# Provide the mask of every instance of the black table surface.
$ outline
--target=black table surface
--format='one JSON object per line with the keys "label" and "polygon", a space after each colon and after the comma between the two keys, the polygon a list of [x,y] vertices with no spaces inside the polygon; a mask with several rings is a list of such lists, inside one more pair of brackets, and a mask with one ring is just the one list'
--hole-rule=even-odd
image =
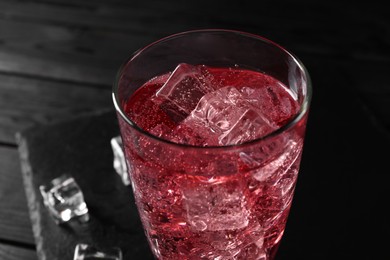
{"label": "black table surface", "polygon": [[390,259],[390,252],[387,246],[390,227],[387,211],[390,176],[388,164],[390,137],[390,84],[388,79],[390,71],[390,13],[386,5],[374,2],[297,0],[293,1],[194,1],[62,0],[0,0],[0,259],[8,260],[23,259],[37,259],[35,246],[21,173],[15,133],[36,124],[44,124],[101,109],[112,108],[111,87],[119,66],[134,51],[162,37],[182,31],[205,28],[220,28],[240,30],[264,36],[280,44],[298,56],[309,70],[313,84],[313,97],[302,164],[292,210],[277,259]]}

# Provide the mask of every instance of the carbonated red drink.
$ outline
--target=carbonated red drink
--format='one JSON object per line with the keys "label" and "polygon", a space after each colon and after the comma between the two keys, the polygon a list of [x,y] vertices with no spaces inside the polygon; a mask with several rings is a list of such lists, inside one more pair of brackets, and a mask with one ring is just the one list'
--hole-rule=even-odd
{"label": "carbonated red drink", "polygon": [[229,68],[210,67],[203,65],[179,64],[174,71],[151,79],[121,104],[125,113],[142,131],[130,131],[120,119],[121,130],[128,166],[137,205],[149,242],[157,259],[272,259],[283,234],[295,187],[303,143],[305,117],[292,127],[284,127],[299,114],[300,105],[295,92],[273,77],[257,71],[237,67]]}

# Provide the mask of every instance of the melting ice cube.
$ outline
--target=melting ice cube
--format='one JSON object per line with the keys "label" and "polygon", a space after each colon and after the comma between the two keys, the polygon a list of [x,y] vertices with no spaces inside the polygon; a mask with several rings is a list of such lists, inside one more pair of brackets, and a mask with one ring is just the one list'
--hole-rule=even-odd
{"label": "melting ice cube", "polygon": [[302,149],[302,144],[293,140],[289,140],[284,147],[283,152],[261,167],[253,171],[253,176],[256,180],[260,181],[269,181],[270,178],[275,182],[279,181],[285,176],[287,172],[291,170],[292,165],[296,162],[299,157],[300,153]]}
{"label": "melting ice cube", "polygon": [[[232,145],[241,143],[261,137],[277,128],[269,122],[262,114],[259,109],[257,109],[244,99],[239,91],[233,87],[225,87],[207,94],[202,97],[197,106],[192,112],[181,124],[189,127],[195,130],[206,139],[210,141],[209,145]],[[212,143],[215,138],[216,135],[219,143]]]}
{"label": "melting ice cube", "polygon": [[40,191],[42,195],[45,206],[46,206],[56,222],[58,224],[67,222],[74,218],[79,217],[83,217],[79,220],[86,221],[89,219],[88,214],[88,209],[86,203],[85,203],[83,194],[77,183],[75,182],[74,178],[64,175],[51,181],[49,184],[40,186]]}
{"label": "melting ice cube", "polygon": [[231,230],[245,228],[248,224],[249,212],[246,206],[246,198],[243,193],[243,186],[239,180],[227,180],[226,177],[219,177],[215,178],[211,178],[207,181],[203,182],[196,181],[192,182],[191,179],[184,188],[183,193],[184,201],[187,212],[187,218],[188,222],[195,230],[206,231]]}
{"label": "melting ice cube", "polygon": [[165,100],[167,102],[162,102],[161,108],[176,122],[180,119],[184,119],[186,115],[190,114],[191,112],[196,106],[198,102],[205,94],[210,92],[215,89],[212,76],[204,65],[195,66],[183,63],[180,63],[172,73],[164,85],[160,88],[156,94],[159,97]]}
{"label": "melting ice cube", "polygon": [[249,87],[245,87],[239,90],[245,99],[252,105],[256,108],[261,111],[267,111],[267,117],[280,126],[284,124],[291,116],[298,112],[299,108],[296,102],[292,101],[296,99],[296,95],[289,89],[278,83],[280,89],[283,89],[283,91],[278,90],[273,87],[258,88],[254,89]]}
{"label": "melting ice cube", "polygon": [[120,249],[115,247],[111,248],[98,248],[94,246],[86,244],[77,244],[75,249],[74,256],[73,260],[94,260],[98,259],[111,260],[122,260],[122,253]]}
{"label": "melting ice cube", "polygon": [[113,166],[118,175],[120,176],[122,181],[126,186],[130,184],[130,181],[129,176],[127,172],[126,162],[123,149],[123,145],[122,140],[120,136],[116,136],[111,139],[111,144],[113,152],[114,158],[113,162]]}

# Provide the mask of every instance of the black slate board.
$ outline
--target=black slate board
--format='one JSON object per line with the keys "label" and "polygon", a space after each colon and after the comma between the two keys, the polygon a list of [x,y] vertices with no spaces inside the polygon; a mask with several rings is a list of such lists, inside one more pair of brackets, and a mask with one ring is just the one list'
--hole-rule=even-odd
{"label": "black slate board", "polygon": [[[130,186],[124,186],[113,168],[113,156],[110,141],[112,137],[119,134],[115,111],[103,111],[74,118],[70,120],[48,125],[36,126],[19,133],[17,137],[18,141],[24,182],[39,260],[72,260],[76,243],[87,243],[102,247],[119,246],[123,253],[124,259],[153,259],[146,240],[135,206]],[[74,221],[69,225],[57,226],[44,206],[38,187],[65,173],[74,177],[81,188],[90,212],[91,220],[86,225]]]}

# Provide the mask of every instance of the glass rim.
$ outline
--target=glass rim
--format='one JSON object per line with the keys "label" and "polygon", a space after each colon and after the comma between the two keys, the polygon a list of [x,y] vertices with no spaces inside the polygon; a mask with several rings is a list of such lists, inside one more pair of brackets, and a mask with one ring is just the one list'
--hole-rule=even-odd
{"label": "glass rim", "polygon": [[[124,120],[124,121],[141,134],[147,136],[147,137],[160,142],[183,149],[189,148],[196,149],[223,149],[249,146],[267,139],[269,139],[283,133],[297,124],[304,116],[308,112],[312,95],[312,85],[309,73],[303,63],[293,54],[280,45],[262,36],[242,31],[225,29],[199,29],[197,30],[191,30],[177,33],[164,37],[141,48],[136,51],[122,63],[117,73],[112,90],[112,97],[115,109]],[[299,110],[297,114],[280,127],[264,136],[252,140],[237,144],[217,146],[199,146],[172,142],[172,141],[158,137],[143,129],[127,116],[120,104],[118,94],[120,80],[123,72],[127,64],[129,63],[144,51],[160,43],[187,35],[192,34],[199,34],[201,33],[227,33],[234,34],[258,40],[274,46],[293,59],[297,66],[303,71],[306,81],[306,92]]]}

